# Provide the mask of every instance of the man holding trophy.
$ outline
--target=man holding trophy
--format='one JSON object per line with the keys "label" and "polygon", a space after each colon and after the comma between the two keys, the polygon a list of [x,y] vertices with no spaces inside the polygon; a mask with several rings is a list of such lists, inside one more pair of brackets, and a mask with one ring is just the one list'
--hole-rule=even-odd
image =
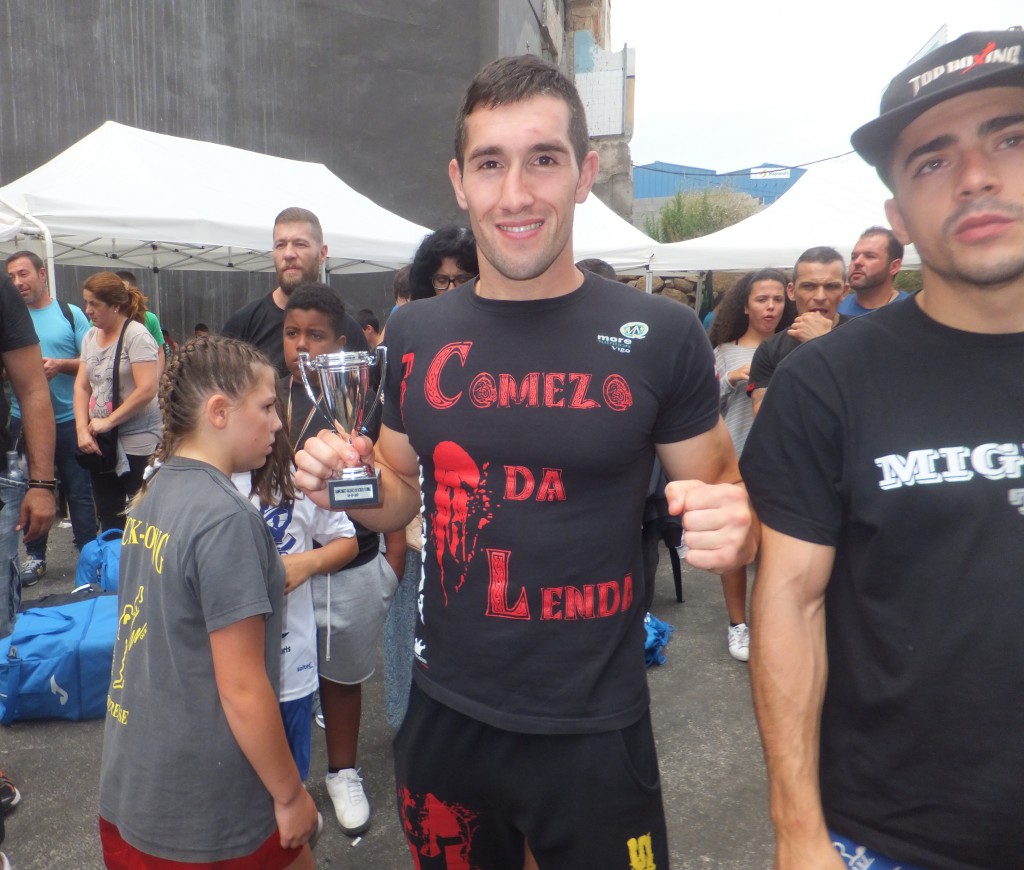
{"label": "man holding trophy", "polygon": [[297,455],[297,484],[326,506],[328,482],[353,466],[380,470],[379,506],[349,511],[364,525],[383,530],[402,528],[422,506],[425,542],[410,710],[394,745],[399,812],[412,852],[495,868],[542,866],[668,866],[668,849],[643,659],[643,579],[640,530],[645,493],[655,453],[668,473],[670,510],[683,515],[691,564],[716,572],[746,563],[753,557],[756,535],[728,433],[720,420],[712,351],[692,310],[671,300],[622,291],[620,285],[576,269],[571,242],[575,204],[584,202],[597,173],[598,156],[589,147],[584,111],[574,86],[555,67],[531,55],[494,61],[471,82],[459,116],[449,178],[477,238],[480,278],[440,296],[404,306],[388,321],[384,421],[376,447],[357,433],[323,431]]}

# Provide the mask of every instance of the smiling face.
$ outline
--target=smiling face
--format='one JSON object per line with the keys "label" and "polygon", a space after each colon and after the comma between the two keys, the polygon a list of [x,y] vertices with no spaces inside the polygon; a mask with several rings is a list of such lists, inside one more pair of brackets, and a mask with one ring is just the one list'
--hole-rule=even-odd
{"label": "smiling face", "polygon": [[840,260],[827,263],[806,262],[798,263],[794,280],[787,288],[788,297],[794,301],[798,315],[810,312],[816,312],[831,320],[835,319],[838,306],[843,297],[846,287],[843,274],[845,268]]}
{"label": "smiling face", "polygon": [[46,272],[45,268],[37,270],[32,261],[27,257],[20,257],[13,260],[7,265],[8,275],[25,303],[30,308],[37,308],[42,307],[50,301],[46,282]]}
{"label": "smiling face", "polygon": [[981,288],[1001,286],[1024,279],[1024,87],[999,87],[970,92],[940,103],[914,120],[901,134],[889,163],[895,196],[885,207],[894,230],[902,241],[914,241],[926,269],[945,283]]}
{"label": "smiling face", "polygon": [[267,366],[261,366],[254,385],[243,397],[233,404],[228,412],[224,433],[229,440],[233,473],[249,471],[262,466],[273,449],[276,432],[283,427],[276,410],[275,372]]}
{"label": "smiling face", "polygon": [[744,310],[748,318],[750,328],[761,335],[767,336],[773,334],[783,314],[785,303],[785,288],[781,283],[768,279],[753,282]]}
{"label": "smiling face", "polygon": [[273,250],[272,254],[278,281],[278,286],[288,296],[300,284],[319,281],[320,268],[327,254],[327,247],[318,241],[311,225],[303,220],[297,222],[284,222],[276,224],[273,231]]}
{"label": "smiling face", "polygon": [[483,295],[511,299],[543,298],[571,292],[579,283],[572,252],[572,229],[575,205],[586,199],[597,172],[597,154],[590,151],[578,167],[569,134],[569,107],[563,100],[550,96],[538,96],[516,103],[474,110],[466,119],[465,159],[462,170],[454,159],[448,169],[459,205],[468,212],[480,255],[480,280],[477,291]]}

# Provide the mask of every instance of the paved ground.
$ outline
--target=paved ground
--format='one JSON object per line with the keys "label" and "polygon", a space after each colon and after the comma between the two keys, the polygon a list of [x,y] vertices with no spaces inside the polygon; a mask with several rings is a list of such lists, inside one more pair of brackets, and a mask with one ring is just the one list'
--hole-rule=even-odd
{"label": "paved ground", "polygon": [[[730,659],[725,648],[725,613],[718,578],[688,567],[684,576],[686,602],[680,606],[675,600],[664,550],[654,613],[677,627],[664,665],[649,671],[673,862],[675,869],[763,870],[771,865],[771,831],[767,813],[764,769],[751,708],[747,666]],[[22,722],[0,730],[0,766],[16,781],[24,796],[20,807],[7,818],[7,838],[3,847],[17,870],[91,870],[102,867],[96,824],[102,722],[53,722]],[[341,833],[334,821],[321,775],[313,773],[308,786],[328,823],[316,850],[318,867],[387,870],[412,867],[394,808],[390,745],[391,734],[383,716],[383,682],[377,676],[366,685],[360,753],[368,794],[375,811],[373,824],[357,846]],[[26,597],[69,591],[76,561],[68,529],[55,529],[51,534],[47,577],[26,593]],[[314,727],[313,771],[326,769],[322,733]],[[626,869],[622,863],[609,861],[608,870]]]}

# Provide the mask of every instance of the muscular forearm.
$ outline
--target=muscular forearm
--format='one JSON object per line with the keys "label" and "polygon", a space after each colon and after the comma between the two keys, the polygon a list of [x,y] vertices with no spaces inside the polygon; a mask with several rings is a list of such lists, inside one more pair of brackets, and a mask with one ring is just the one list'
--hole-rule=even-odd
{"label": "muscular forearm", "polygon": [[771,551],[775,532],[766,532],[768,553],[762,552],[762,561],[754,588],[752,604],[751,671],[755,708],[768,768],[771,811],[781,850],[794,844],[819,843],[827,836],[819,792],[819,735],[821,708],[827,674],[823,598],[805,596],[802,583],[780,579],[778,565]]}
{"label": "muscular forearm", "polygon": [[35,386],[30,389],[27,395],[18,397],[21,407],[29,474],[30,478],[50,480],[54,477],[55,424],[49,390],[42,380],[42,389]]}

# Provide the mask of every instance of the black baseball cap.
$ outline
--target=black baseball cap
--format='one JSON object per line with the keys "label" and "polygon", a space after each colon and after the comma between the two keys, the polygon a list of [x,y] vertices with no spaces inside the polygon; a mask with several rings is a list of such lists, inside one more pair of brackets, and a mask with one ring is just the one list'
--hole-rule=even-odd
{"label": "black baseball cap", "polygon": [[942,45],[912,64],[890,82],[881,99],[879,117],[856,130],[851,137],[853,147],[867,163],[879,169],[881,175],[886,174],[889,155],[902,130],[925,111],[948,99],[973,90],[1009,85],[1024,86],[1024,31],[1014,30],[966,33],[952,42]]}

